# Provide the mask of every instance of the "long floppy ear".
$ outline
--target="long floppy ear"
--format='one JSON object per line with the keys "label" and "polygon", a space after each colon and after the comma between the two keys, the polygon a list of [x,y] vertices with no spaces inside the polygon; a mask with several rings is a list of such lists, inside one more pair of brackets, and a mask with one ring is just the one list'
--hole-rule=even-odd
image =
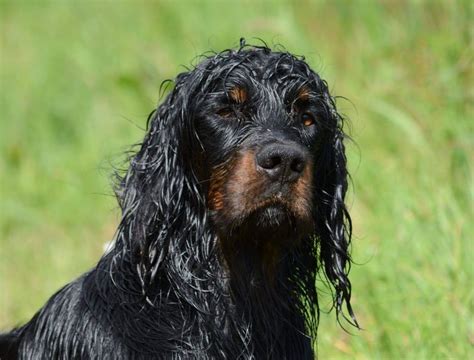
{"label": "long floppy ear", "polygon": [[[129,168],[120,183],[118,191],[119,202],[122,209],[122,218],[116,237],[116,247],[129,250],[120,253],[131,253],[130,261],[137,271],[144,290],[153,281],[162,266],[170,266],[166,273],[170,276],[183,274],[181,266],[192,266],[192,261],[185,262],[189,257],[196,256],[197,251],[202,256],[206,255],[206,247],[201,251],[196,250],[196,243],[211,241],[208,234],[203,233],[207,227],[202,224],[205,219],[205,203],[199,183],[190,165],[193,159],[193,154],[198,140],[194,130],[193,117],[199,96],[195,93],[200,85],[198,70],[178,75],[174,88],[161,105],[150,115],[147,133],[137,153],[131,158]],[[182,279],[168,279],[168,281],[182,281]]]}
{"label": "long floppy ear", "polygon": [[321,145],[320,154],[315,171],[316,210],[315,219],[320,245],[320,259],[326,276],[335,291],[334,298],[334,304],[338,317],[341,312],[345,318],[342,305],[345,301],[347,311],[350,317],[349,322],[358,327],[357,321],[351,308],[351,283],[348,277],[351,261],[349,248],[352,232],[351,218],[344,202],[348,184],[348,174],[344,143],[345,135],[342,128],[343,124],[343,119],[337,112],[334,100],[329,94],[326,84],[323,84],[323,101],[326,115],[324,120],[323,141]]}

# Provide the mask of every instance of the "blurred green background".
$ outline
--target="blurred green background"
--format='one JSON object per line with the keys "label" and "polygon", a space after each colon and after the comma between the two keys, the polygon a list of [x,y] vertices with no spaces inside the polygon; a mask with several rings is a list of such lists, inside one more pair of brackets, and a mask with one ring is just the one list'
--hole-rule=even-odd
{"label": "blurred green background", "polygon": [[[349,204],[356,228],[353,245],[355,264],[352,270],[354,306],[363,330],[350,329],[349,335],[336,324],[334,313],[322,314],[318,350],[321,359],[446,358],[466,359],[474,356],[473,181],[474,136],[473,105],[473,7],[469,1],[385,1],[381,4],[365,1],[233,1],[133,1],[4,1],[0,2],[1,34],[0,175],[0,329],[26,321],[58,288],[94,265],[100,256],[105,242],[111,239],[120,216],[110,186],[111,165],[124,159],[123,153],[142,138],[147,115],[157,103],[161,81],[173,77],[196,56],[210,49],[219,50],[237,45],[240,37],[265,39],[269,44],[280,43],[293,53],[305,55],[312,66],[328,81],[333,94],[348,98],[338,100],[338,109],[351,120],[351,134],[355,142],[347,147],[353,181]],[[328,310],[330,301],[325,299],[322,306]]]}

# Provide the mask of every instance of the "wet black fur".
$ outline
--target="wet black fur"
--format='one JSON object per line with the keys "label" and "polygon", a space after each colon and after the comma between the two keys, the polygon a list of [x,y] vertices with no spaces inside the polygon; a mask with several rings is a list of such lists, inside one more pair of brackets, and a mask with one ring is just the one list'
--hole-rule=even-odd
{"label": "wet black fur", "polygon": [[[318,269],[334,289],[334,305],[339,315],[345,308],[355,322],[350,305],[351,286],[348,276],[350,261],[348,250],[351,233],[350,218],[344,203],[348,177],[344,149],[343,119],[338,114],[326,83],[302,59],[285,52],[273,52],[265,46],[253,47],[243,45],[238,49],[210,55],[194,68],[177,76],[173,90],[150,117],[147,133],[138,151],[131,158],[128,170],[120,180],[117,191],[122,216],[113,247],[93,269],[57,292],[26,325],[0,336],[0,358],[44,359],[312,359],[319,313],[316,286]],[[254,252],[245,249],[224,265],[212,213],[206,207],[206,193],[208,176],[213,167],[226,161],[243,145],[258,141],[263,129],[278,129],[311,150],[314,163],[313,205],[314,233],[305,236],[299,245],[288,249],[279,263],[274,280],[268,282]],[[309,133],[300,125],[285,100],[304,85],[313,91],[310,110],[316,114],[317,123]],[[250,100],[243,108],[229,101],[227,90],[236,85],[249,89]],[[223,110],[233,114],[231,119],[219,119],[217,114]]]}

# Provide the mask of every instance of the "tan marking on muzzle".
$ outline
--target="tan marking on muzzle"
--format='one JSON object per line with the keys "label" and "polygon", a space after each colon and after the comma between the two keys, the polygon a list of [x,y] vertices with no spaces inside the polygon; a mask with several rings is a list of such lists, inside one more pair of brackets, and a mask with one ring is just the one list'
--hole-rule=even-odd
{"label": "tan marking on muzzle", "polygon": [[313,164],[311,160],[307,162],[302,175],[297,181],[294,185],[292,190],[294,195],[295,200],[292,205],[292,208],[298,217],[305,219],[311,219],[312,195],[312,176]]}

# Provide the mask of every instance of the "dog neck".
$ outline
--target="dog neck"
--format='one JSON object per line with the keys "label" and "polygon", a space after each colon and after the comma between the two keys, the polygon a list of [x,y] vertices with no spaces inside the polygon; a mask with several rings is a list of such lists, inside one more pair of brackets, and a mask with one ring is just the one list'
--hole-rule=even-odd
{"label": "dog neck", "polygon": [[310,349],[310,339],[305,335],[305,318],[301,311],[300,290],[292,275],[293,261],[296,257],[295,252],[300,250],[296,247],[302,241],[299,237],[287,238],[277,238],[282,234],[268,232],[265,234],[255,231],[252,238],[241,239],[235,238],[220,242],[225,244],[222,249],[224,265],[229,276],[228,287],[233,311],[229,316],[245,320],[249,327],[250,341],[256,353],[266,357],[270,348],[274,350],[277,355],[287,353],[295,346]]}

